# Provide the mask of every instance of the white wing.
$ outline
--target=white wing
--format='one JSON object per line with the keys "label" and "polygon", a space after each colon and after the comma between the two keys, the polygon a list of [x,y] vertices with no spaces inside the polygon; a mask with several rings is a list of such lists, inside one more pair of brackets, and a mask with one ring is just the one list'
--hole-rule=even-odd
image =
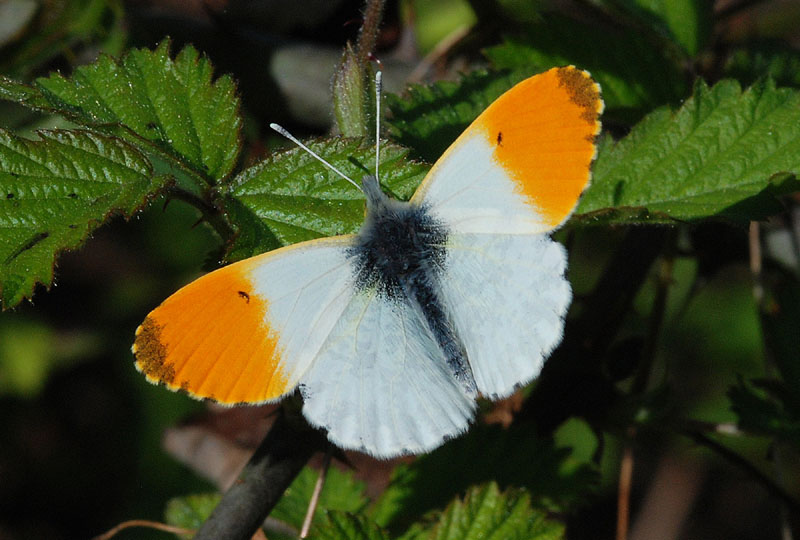
{"label": "white wing", "polygon": [[479,390],[484,396],[495,399],[507,396],[518,386],[537,376],[545,359],[562,338],[563,320],[571,299],[571,289],[565,277],[566,253],[562,246],[545,235],[453,234],[448,241],[448,253],[441,279],[441,299],[465,348]]}
{"label": "white wing", "polygon": [[467,429],[474,412],[475,401],[466,395],[449,370],[445,358],[418,311],[405,301],[391,301],[373,291],[363,291],[354,296],[299,386],[304,396],[304,414],[312,424],[327,429],[329,440],[344,448],[355,449],[383,458],[428,451],[440,445],[444,439],[455,436]]}
{"label": "white wing", "polygon": [[508,173],[494,158],[494,149],[486,143],[483,132],[468,130],[453,144],[432,169],[412,199],[415,204],[426,204],[434,210],[437,217],[445,221],[452,230],[467,233],[501,233],[536,234],[553,229],[518,190]]}

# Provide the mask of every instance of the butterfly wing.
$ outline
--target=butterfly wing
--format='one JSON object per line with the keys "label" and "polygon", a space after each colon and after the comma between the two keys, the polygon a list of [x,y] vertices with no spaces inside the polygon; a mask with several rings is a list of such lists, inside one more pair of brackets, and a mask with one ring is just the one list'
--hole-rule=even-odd
{"label": "butterfly wing", "polygon": [[414,308],[406,298],[390,299],[375,290],[358,291],[352,298],[301,384],[304,401],[303,413],[312,424],[327,429],[329,439],[341,447],[358,450],[383,458],[404,454],[425,452],[439,446],[445,438],[452,437],[466,430],[474,412],[475,400],[466,394],[449,369],[444,355],[434,339],[418,308]]}
{"label": "butterfly wing", "polygon": [[571,289],[565,277],[566,251],[545,234],[566,221],[590,179],[590,166],[596,152],[594,141],[600,129],[599,115],[603,108],[598,85],[584,72],[571,67],[553,69],[518,84],[488,107],[437,162],[413,198],[413,202],[424,206],[448,228],[447,257],[440,271],[440,298],[464,347],[479,391],[492,399],[508,396],[515,388],[536,376],[549,353],[561,341],[564,317],[571,299]]}
{"label": "butterfly wing", "polygon": [[565,277],[566,253],[562,246],[544,235],[456,234],[448,240],[448,255],[442,275],[440,298],[466,351],[478,390],[486,397],[496,399],[510,395],[518,385],[526,383],[538,374],[545,359],[562,338],[563,320],[571,299],[571,289]]}
{"label": "butterfly wing", "polygon": [[571,66],[552,69],[523,81],[498,98],[468,127],[435,164],[413,197],[412,202],[430,206],[452,231],[469,233],[532,234],[553,230],[569,216],[590,179],[590,165],[596,153],[595,139],[600,130],[599,116],[603,108],[599,87],[587,73]]}
{"label": "butterfly wing", "polygon": [[198,398],[210,398],[223,404],[258,403],[275,400],[295,388],[350,301],[352,271],[345,252],[353,240],[352,235],[300,243],[232,264],[202,277],[179,290],[148,315],[137,331],[133,349],[137,367],[152,383],[162,383],[172,390],[183,390]]}

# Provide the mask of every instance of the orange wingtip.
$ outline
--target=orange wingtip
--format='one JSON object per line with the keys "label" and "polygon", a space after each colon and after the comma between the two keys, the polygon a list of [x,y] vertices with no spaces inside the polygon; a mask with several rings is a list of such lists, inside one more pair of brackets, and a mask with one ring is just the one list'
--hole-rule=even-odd
{"label": "orange wingtip", "polygon": [[587,72],[569,66],[552,69],[523,81],[501,96],[479,117],[474,126],[484,132],[488,143],[493,146],[495,159],[517,183],[519,190],[536,209],[548,226],[555,227],[562,223],[572,212],[581,193],[589,185],[591,164],[596,155],[595,140],[601,129],[599,118],[604,106],[598,85]]}
{"label": "orange wingtip", "polygon": [[208,398],[223,404],[258,403],[274,400],[290,390],[287,378],[280,368],[280,354],[275,333],[267,323],[267,301],[256,294],[246,272],[247,264],[238,263],[205,275],[176,292],[151,313],[137,330],[132,350],[136,358],[136,366],[152,383],[162,383],[173,390],[182,390],[197,398]]}

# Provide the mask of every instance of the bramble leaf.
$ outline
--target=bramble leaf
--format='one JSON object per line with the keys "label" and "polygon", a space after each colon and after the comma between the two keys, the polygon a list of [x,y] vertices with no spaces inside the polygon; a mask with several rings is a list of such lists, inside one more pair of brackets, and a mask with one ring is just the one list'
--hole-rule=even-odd
{"label": "bramble leaf", "polygon": [[684,96],[687,87],[678,68],[651,39],[627,29],[616,29],[612,31],[600,25],[582,23],[565,17],[549,16],[529,28],[524,35],[506,38],[503,44],[488,48],[485,53],[495,68],[524,72],[526,77],[553,67],[572,64],[591,73],[594,79],[600,83],[606,108],[619,115],[621,110],[630,110],[629,117],[636,118],[656,106],[674,102]]}
{"label": "bramble leaf", "polygon": [[724,68],[726,76],[737,79],[744,84],[752,84],[761,78],[768,77],[776,81],[778,85],[796,87],[800,86],[800,55],[797,50],[781,43],[771,42],[765,42],[735,49],[729,55]]}
{"label": "bramble leaf", "polygon": [[525,73],[504,73],[476,71],[463,76],[459,81],[441,81],[431,85],[412,85],[403,97],[388,94],[385,100],[391,112],[391,117],[388,121],[394,139],[413,150],[415,155],[431,163],[435,161],[476,117],[497,98],[514,85],[525,78]]}
{"label": "bramble leaf", "polygon": [[6,79],[0,80],[0,96],[32,108],[61,114],[73,121],[103,132],[119,136],[138,146],[142,146],[168,160],[170,166],[190,172],[194,182],[203,187],[205,183],[222,180],[232,171],[239,153],[241,119],[238,113],[239,104],[233,81],[226,75],[212,81],[212,65],[191,46],[185,47],[174,60],[169,57],[169,41],[164,41],[154,50],[132,49],[120,61],[102,54],[95,63],[77,68],[70,79],[57,74],[37,79],[32,88]]}
{"label": "bramble leaf", "polygon": [[336,511],[327,513],[325,524],[317,529],[314,538],[321,540],[388,540],[388,537],[378,526],[363,515],[355,515]]}
{"label": "bramble leaf", "polygon": [[502,486],[525,487],[536,495],[536,505],[557,511],[574,504],[592,490],[599,480],[597,471],[585,463],[578,463],[572,458],[570,448],[556,448],[552,440],[538,436],[529,424],[513,424],[507,430],[496,426],[475,425],[466,435],[448,442],[443,446],[409,464],[398,466],[393,473],[390,484],[375,504],[372,515],[377,523],[392,530],[403,529],[422,515],[443,505],[473,484],[495,481]]}
{"label": "bramble leaf", "polygon": [[660,30],[659,26],[691,56],[695,56],[707,43],[711,35],[713,8],[713,4],[704,0],[628,0],[626,3],[631,11],[640,11],[639,16],[645,14],[657,20],[661,25],[651,24],[656,30]]}
{"label": "bramble leaf", "polygon": [[633,223],[690,221],[720,216],[736,222],[762,219],[781,210],[777,196],[797,190],[800,185],[794,176],[800,169],[800,93],[792,89],[776,88],[771,83],[757,84],[743,92],[736,81],[725,80],[710,88],[699,81],[692,96],[676,113],[664,108],[649,115],[624,138],[615,143],[606,139],[602,142],[594,171],[592,184],[580,202],[572,223],[610,222]]}
{"label": "bramble leaf", "polygon": [[[276,506],[272,510],[264,527],[270,538],[296,538],[297,534],[290,534],[292,530],[300,531],[319,474],[316,470],[305,467],[286,490]],[[330,523],[323,518],[327,512],[334,511],[340,512],[343,517],[345,512],[358,512],[367,504],[362,483],[354,479],[352,474],[332,467],[328,472],[317,506],[312,531],[316,531],[321,524],[331,534]],[[175,497],[169,501],[165,510],[166,520],[169,524],[189,529],[198,529],[211,514],[221,498],[216,492]],[[342,518],[345,523],[349,518]],[[271,531],[271,524],[276,526]]]}
{"label": "bramble leaf", "polygon": [[151,165],[136,149],[119,139],[83,131],[60,131],[40,132],[40,140],[26,140],[0,129],[0,273],[0,287],[3,309],[11,308],[26,297],[30,297],[36,283],[52,284],[54,259],[59,252],[80,246],[92,231],[116,213],[128,216],[143,206],[150,197],[167,183],[167,176],[153,177]]}
{"label": "bramble leaf", "polygon": [[[357,512],[364,508],[367,503],[364,484],[353,478],[352,473],[342,471],[332,466],[328,471],[318,502],[318,508],[314,518],[314,526],[320,524],[325,511]],[[285,492],[280,500],[269,516],[300,530],[319,474],[317,470],[305,467]]]}
{"label": "bramble leaf", "polygon": [[792,396],[784,381],[758,381],[746,382],[741,379],[736,386],[732,386],[728,391],[728,396],[731,402],[731,408],[737,414],[739,426],[746,431],[757,434],[770,436],[800,446],[800,418],[792,408]]}
{"label": "bramble leaf", "polygon": [[[231,247],[229,258],[241,258],[276,246],[271,244],[285,245],[320,237],[356,233],[364,218],[364,200],[363,193],[300,149],[293,149],[274,156],[240,173],[231,183],[227,196],[230,219],[247,238]],[[336,138],[307,143],[309,147],[357,182],[365,175],[374,174],[375,152],[374,147],[362,147],[359,140]],[[427,170],[427,166],[406,160],[407,149],[385,143],[381,148],[381,182],[396,198],[405,199],[410,197]],[[261,228],[253,232],[253,225]]]}
{"label": "bramble leaf", "polygon": [[564,538],[564,527],[559,523],[548,519],[545,512],[532,509],[528,493],[521,490],[510,489],[502,494],[494,481],[487,484],[470,488],[462,501],[457,499],[450,504],[435,520],[429,518],[428,523],[414,525],[402,536],[402,540],[497,540],[514,539],[537,540],[555,540]]}

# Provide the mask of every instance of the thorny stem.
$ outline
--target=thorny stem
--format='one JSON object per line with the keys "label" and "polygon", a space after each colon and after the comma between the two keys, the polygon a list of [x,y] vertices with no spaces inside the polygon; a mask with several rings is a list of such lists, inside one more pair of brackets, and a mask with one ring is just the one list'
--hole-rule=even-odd
{"label": "thorny stem", "polygon": [[363,22],[356,46],[356,52],[360,65],[366,65],[369,60],[369,55],[374,51],[377,40],[378,31],[382,18],[385,0],[367,0],[364,13]]}
{"label": "thorny stem", "polygon": [[180,200],[189,204],[201,212],[203,218],[215,231],[222,239],[223,241],[227,241],[233,237],[234,231],[229,223],[225,218],[221,209],[216,205],[195,194],[176,186],[170,186],[165,192],[169,199]]}

